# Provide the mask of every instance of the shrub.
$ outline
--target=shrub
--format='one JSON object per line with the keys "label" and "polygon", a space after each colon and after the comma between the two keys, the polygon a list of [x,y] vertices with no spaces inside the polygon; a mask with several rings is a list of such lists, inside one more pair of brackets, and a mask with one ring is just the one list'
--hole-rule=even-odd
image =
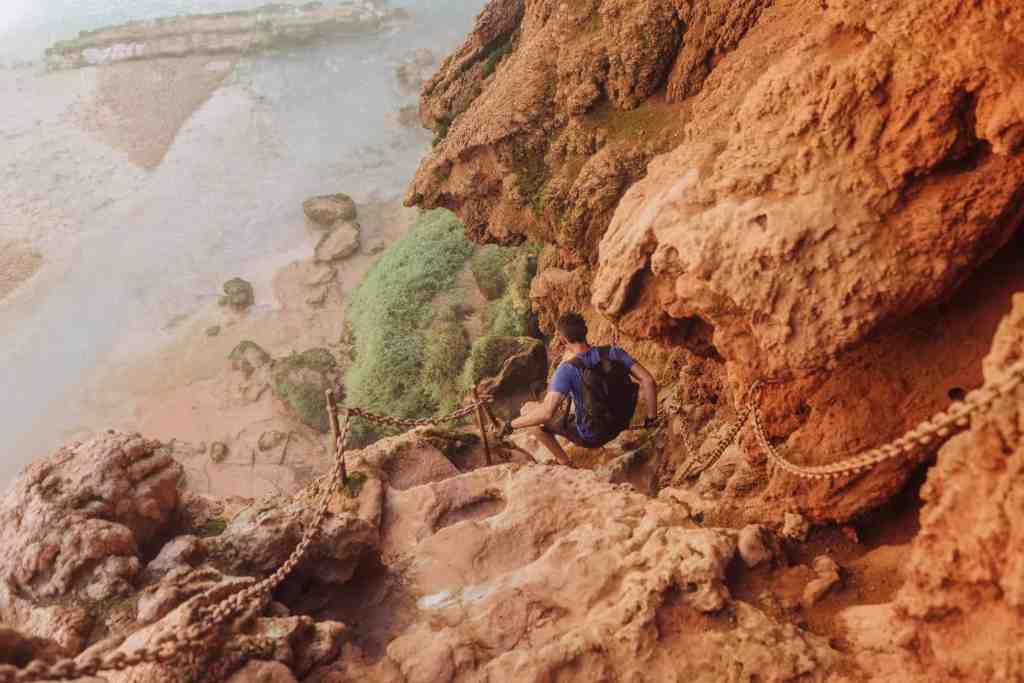
{"label": "shrub", "polygon": [[[375,412],[412,418],[428,417],[439,409],[446,381],[454,383],[460,353],[464,354],[467,343],[451,309],[438,311],[432,304],[439,293],[453,288],[457,276],[472,253],[473,246],[464,239],[462,224],[447,210],[435,210],[421,214],[413,230],[381,255],[350,299],[347,316],[354,345],[354,362],[346,376],[346,403]],[[378,430],[358,420],[353,426],[354,438],[364,441]]]}
{"label": "shrub", "polygon": [[490,301],[498,300],[504,294],[508,283],[508,277],[505,271],[506,267],[516,254],[516,250],[495,245],[487,245],[478,249],[472,258],[471,266],[476,284],[485,297]]}

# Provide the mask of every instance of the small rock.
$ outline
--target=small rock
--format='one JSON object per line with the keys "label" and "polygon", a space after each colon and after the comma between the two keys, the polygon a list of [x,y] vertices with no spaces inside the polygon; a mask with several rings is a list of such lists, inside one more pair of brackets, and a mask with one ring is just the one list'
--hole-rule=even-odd
{"label": "small rock", "polygon": [[785,538],[795,540],[802,542],[806,540],[808,534],[810,529],[810,525],[801,515],[793,513],[786,513],[781,534]]}
{"label": "small rock", "polygon": [[359,225],[352,222],[344,221],[339,223],[327,234],[322,237],[315,250],[315,260],[319,263],[329,263],[345,259],[356,253],[360,247],[359,230]]}
{"label": "small rock", "polygon": [[387,244],[380,240],[376,240],[368,245],[367,249],[368,253],[372,255],[376,255],[381,253],[387,248]]}
{"label": "small rock", "polygon": [[337,276],[337,271],[334,267],[324,264],[315,264],[309,278],[306,281],[307,286],[314,287],[325,285],[335,280]]}
{"label": "small rock", "polygon": [[830,590],[841,581],[838,565],[830,557],[823,555],[816,558],[812,565],[816,575],[806,586],[803,593],[802,603],[805,608],[809,608],[815,604]]}
{"label": "small rock", "polygon": [[322,288],[319,293],[312,295],[306,299],[306,304],[315,307],[322,307],[326,302],[328,294],[328,288]]}
{"label": "small rock", "polygon": [[207,328],[205,332],[208,337],[215,337],[219,335],[221,331],[221,327],[218,325]]}
{"label": "small rock", "polygon": [[262,433],[258,441],[258,447],[260,451],[267,451],[272,450],[280,446],[286,438],[287,434],[275,430]]}
{"label": "small rock", "polygon": [[315,197],[307,200],[303,204],[303,210],[308,219],[315,224],[325,228],[330,227],[339,221],[353,221],[358,214],[354,200],[346,194],[336,194]]}
{"label": "small rock", "polygon": [[185,535],[176,538],[162,547],[158,555],[145,567],[146,577],[150,580],[155,580],[180,567],[193,567],[200,563],[205,557],[205,552],[197,536]]}
{"label": "small rock", "polygon": [[253,305],[255,301],[252,284],[241,278],[233,278],[225,283],[223,287],[224,295],[221,297],[219,302],[221,306],[228,306],[237,311],[243,311]]}
{"label": "small rock", "polygon": [[213,442],[210,448],[210,459],[216,463],[221,463],[228,457],[229,451],[228,446],[222,442]]}
{"label": "small rock", "polygon": [[773,558],[772,552],[764,540],[764,536],[768,531],[757,525],[748,525],[739,532],[738,541],[738,551],[744,562],[749,569]]}

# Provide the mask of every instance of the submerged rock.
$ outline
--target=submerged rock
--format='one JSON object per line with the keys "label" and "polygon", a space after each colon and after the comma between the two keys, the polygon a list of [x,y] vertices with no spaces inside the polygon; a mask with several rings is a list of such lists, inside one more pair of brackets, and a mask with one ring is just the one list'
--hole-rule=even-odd
{"label": "submerged rock", "polygon": [[319,227],[329,228],[339,221],[354,221],[358,215],[355,203],[351,197],[346,194],[337,194],[314,197],[306,200],[303,204],[303,210],[307,218]]}
{"label": "submerged rock", "polygon": [[255,303],[254,291],[251,283],[241,278],[236,277],[226,282],[223,286],[224,295],[220,298],[219,303],[222,306],[226,306],[238,312],[244,311],[250,307]]}

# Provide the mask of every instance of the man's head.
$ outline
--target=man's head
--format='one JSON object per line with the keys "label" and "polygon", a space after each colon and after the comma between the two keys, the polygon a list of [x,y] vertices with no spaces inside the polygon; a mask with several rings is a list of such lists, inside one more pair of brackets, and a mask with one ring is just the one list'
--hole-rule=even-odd
{"label": "man's head", "polygon": [[569,344],[586,343],[587,339],[587,326],[585,321],[580,315],[573,313],[569,313],[560,317],[556,324],[557,331]]}

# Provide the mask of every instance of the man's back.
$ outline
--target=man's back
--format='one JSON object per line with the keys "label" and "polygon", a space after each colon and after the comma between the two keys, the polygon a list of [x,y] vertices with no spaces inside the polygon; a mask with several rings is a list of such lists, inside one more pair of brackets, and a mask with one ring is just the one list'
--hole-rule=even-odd
{"label": "man's back", "polygon": [[[573,355],[559,365],[552,380],[550,390],[557,393],[571,397],[575,411],[575,423],[580,435],[588,440],[595,437],[591,428],[583,419],[583,372],[573,364],[573,360],[578,360],[585,368],[593,368],[599,365],[601,361],[600,349],[596,347],[591,347],[587,350]],[[634,360],[625,350],[614,346],[609,349],[608,355],[609,359],[622,364],[628,372],[635,364]]]}

